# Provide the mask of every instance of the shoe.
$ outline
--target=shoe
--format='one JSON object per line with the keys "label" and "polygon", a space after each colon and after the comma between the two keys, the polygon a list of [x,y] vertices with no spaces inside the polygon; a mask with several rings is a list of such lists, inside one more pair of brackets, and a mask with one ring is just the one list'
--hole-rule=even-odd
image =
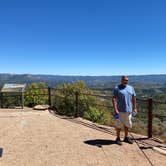
{"label": "shoe", "polygon": [[133,139],[132,141],[130,137],[125,137],[124,140],[124,142],[131,144],[133,144]]}
{"label": "shoe", "polygon": [[121,145],[122,145],[120,138],[116,138],[116,142],[115,140],[116,144]]}

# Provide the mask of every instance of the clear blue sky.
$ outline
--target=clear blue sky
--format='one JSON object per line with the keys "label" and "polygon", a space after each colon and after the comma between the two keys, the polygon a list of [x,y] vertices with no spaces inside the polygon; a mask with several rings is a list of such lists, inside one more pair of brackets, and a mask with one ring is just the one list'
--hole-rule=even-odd
{"label": "clear blue sky", "polygon": [[0,0],[0,73],[18,73],[47,74],[70,75],[99,75],[144,74],[166,74],[166,0]]}

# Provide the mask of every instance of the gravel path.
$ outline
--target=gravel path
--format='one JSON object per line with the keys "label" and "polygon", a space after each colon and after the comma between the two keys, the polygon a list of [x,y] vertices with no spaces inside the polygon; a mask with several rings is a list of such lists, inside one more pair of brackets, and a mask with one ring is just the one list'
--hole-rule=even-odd
{"label": "gravel path", "polygon": [[[17,110],[13,111],[9,110],[0,110],[0,166],[137,166],[139,165],[144,166],[148,166],[150,165],[136,144],[130,145],[125,143],[121,146],[114,144],[115,137],[113,129],[109,127],[108,128],[109,131],[113,131],[112,134],[105,132],[100,131],[95,129],[95,124],[92,123],[85,120],[78,119],[74,120],[59,118],[61,117],[54,116],[47,111],[36,111],[30,110],[21,112],[21,110]],[[166,161],[166,156],[161,155],[151,149],[147,149],[146,152],[150,157],[154,165],[159,166],[165,165]]]}

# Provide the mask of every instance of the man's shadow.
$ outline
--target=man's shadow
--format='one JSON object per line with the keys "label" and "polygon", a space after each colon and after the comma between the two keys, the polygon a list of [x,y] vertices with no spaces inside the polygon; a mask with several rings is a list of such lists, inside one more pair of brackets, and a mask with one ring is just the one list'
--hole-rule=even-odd
{"label": "man's shadow", "polygon": [[0,159],[2,157],[3,153],[3,148],[0,148]]}
{"label": "man's shadow", "polygon": [[101,147],[104,145],[109,145],[116,144],[116,142],[112,140],[98,139],[94,139],[96,140],[90,140],[84,141],[84,143],[90,145],[94,146]]}

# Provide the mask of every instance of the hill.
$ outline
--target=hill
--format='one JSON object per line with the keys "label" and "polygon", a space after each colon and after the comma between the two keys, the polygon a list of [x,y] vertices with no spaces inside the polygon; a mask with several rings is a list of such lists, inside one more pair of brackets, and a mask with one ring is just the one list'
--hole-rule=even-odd
{"label": "hill", "polygon": [[[29,84],[33,82],[44,82],[48,86],[54,87],[65,83],[72,83],[79,80],[83,80],[89,88],[94,89],[105,89],[112,90],[120,81],[121,76],[75,76],[55,75],[47,75],[19,74],[2,74],[4,73],[0,74],[0,86],[1,88],[4,83],[24,83]],[[139,96],[154,96],[158,94],[165,94],[166,92],[166,74],[162,75],[133,75],[129,76],[129,84],[133,85],[135,88],[138,95]]]}
{"label": "hill", "polygon": [[[22,83],[41,82],[45,82],[49,85],[55,85],[60,83],[69,82],[73,82],[78,80],[82,80],[86,82],[87,84],[92,86],[95,85],[102,85],[108,83],[118,83],[120,79],[121,76],[71,76],[53,75],[41,75],[23,74],[0,74],[0,83],[6,83],[4,82],[13,83]],[[133,75],[129,76],[131,84],[132,83],[145,84],[149,84],[166,85],[166,74],[164,75]]]}

